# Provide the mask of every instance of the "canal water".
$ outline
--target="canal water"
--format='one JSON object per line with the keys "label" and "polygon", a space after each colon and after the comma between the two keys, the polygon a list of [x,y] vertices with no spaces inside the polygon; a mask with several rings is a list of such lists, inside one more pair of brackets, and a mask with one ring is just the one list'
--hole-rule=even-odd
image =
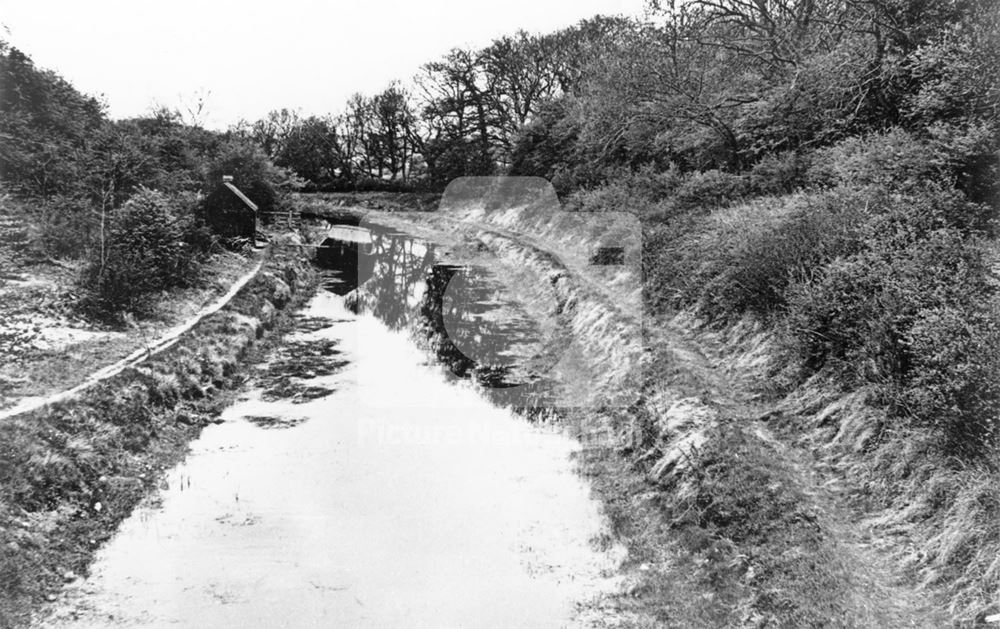
{"label": "canal water", "polygon": [[[571,461],[576,441],[499,403],[489,393],[543,381],[517,361],[539,344],[538,329],[501,298],[488,270],[441,264],[433,247],[396,234],[337,227],[317,256],[328,272],[325,285],[298,316],[298,329],[255,371],[252,389],[224,412],[221,423],[205,429],[186,461],[170,472],[156,500],[138,508],[97,556],[90,578],[73,586],[41,626],[70,627],[575,627],[579,606],[609,588],[620,553],[608,548],[604,519]],[[461,352],[478,337],[487,347]],[[439,333],[445,318],[456,339]],[[458,275],[462,282],[442,291]]]}

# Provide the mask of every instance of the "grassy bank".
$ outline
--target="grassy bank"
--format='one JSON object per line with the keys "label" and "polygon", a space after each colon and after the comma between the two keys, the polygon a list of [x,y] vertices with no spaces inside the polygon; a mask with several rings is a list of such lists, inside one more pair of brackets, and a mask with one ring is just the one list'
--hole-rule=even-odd
{"label": "grassy bank", "polygon": [[[758,399],[759,425],[793,448],[811,454],[808,469],[821,482],[838,488],[833,499],[854,523],[837,534],[861,536],[864,553],[886,561],[888,578],[925,597],[944,617],[926,626],[981,626],[986,616],[1000,612],[1000,515],[996,407],[996,279],[991,268],[988,230],[977,223],[986,209],[951,191],[908,183],[894,187],[843,186],[740,202],[709,212],[699,211],[651,226],[647,235],[647,299],[655,313],[687,313],[680,331],[703,342],[714,338],[719,362],[735,364],[745,352],[748,327],[765,331],[768,339],[743,387]],[[892,605],[893,595],[886,595],[882,604]]]}
{"label": "grassy bank", "polygon": [[345,192],[343,193],[319,193],[297,194],[295,200],[296,205],[304,214],[316,209],[326,212],[340,208],[345,210],[360,209],[393,212],[436,211],[442,195],[434,193]]}
{"label": "grassy bank", "polygon": [[82,394],[79,398],[0,423],[0,627],[22,626],[41,602],[55,597],[62,583],[84,576],[93,553],[146,494],[157,487],[161,473],[184,457],[188,443],[223,408],[229,392],[243,380],[241,367],[288,326],[289,312],[306,299],[316,281],[310,266],[294,247],[275,249],[262,271],[225,309],[203,321],[174,348]]}
{"label": "grassy bank", "polygon": [[[891,418],[873,387],[844,387],[843,373],[829,368],[803,380],[800,364],[790,358],[781,318],[748,312],[730,319],[709,319],[704,307],[658,301],[647,294],[644,323],[646,352],[641,361],[606,360],[600,372],[604,387],[591,391],[599,409],[565,415],[586,446],[580,465],[602,498],[618,536],[630,549],[624,592],[599,603],[630,619],[631,626],[921,626],[974,625],[992,610],[995,528],[988,468],[958,468],[941,455],[932,433],[906,427],[905,419]],[[560,305],[559,321],[590,353],[587,362],[609,357],[607,322],[629,322],[626,284],[587,270],[582,253],[595,243],[529,211],[486,216],[471,210],[464,224],[427,215],[412,218],[418,225],[471,233],[499,256],[549,283]],[[814,208],[817,199],[797,194],[751,213],[731,208],[647,234],[647,242],[664,246],[645,262],[645,288],[679,299],[682,286],[723,293],[734,268],[749,272],[768,264],[792,265],[779,256],[816,255],[815,245],[798,240],[801,207]],[[839,215],[814,215],[803,233],[838,238]],[[703,278],[695,282],[682,273],[664,281],[664,254],[672,264],[691,262]],[[748,257],[740,267],[728,258],[741,253],[741,241],[778,256]]]}

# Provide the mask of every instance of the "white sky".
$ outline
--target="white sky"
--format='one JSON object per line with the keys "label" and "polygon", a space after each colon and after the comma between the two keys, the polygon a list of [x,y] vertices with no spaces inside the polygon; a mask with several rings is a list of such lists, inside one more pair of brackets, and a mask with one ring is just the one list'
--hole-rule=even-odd
{"label": "white sky", "polygon": [[350,93],[376,93],[394,79],[410,79],[424,62],[434,60],[454,46],[478,46],[521,28],[530,32],[550,32],[596,14],[642,15],[645,0],[505,0],[501,1],[393,0],[346,1],[290,0],[275,2],[216,0],[0,0],[0,36],[33,58],[39,67],[55,70],[85,93],[103,97],[113,118],[141,115],[159,103],[173,108],[195,102],[197,94],[206,94],[205,126],[223,128],[243,117],[252,121],[281,106],[300,110],[307,115],[339,112]]}

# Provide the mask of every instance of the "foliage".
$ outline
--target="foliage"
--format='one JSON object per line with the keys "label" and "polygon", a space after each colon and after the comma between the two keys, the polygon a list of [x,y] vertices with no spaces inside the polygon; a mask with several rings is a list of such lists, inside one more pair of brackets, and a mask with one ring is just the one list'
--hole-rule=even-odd
{"label": "foliage", "polygon": [[925,142],[921,141],[912,134],[896,127],[886,132],[863,137],[851,137],[833,146],[816,152],[808,176],[812,183],[819,185],[831,185],[844,184],[860,186],[875,185],[902,190],[914,188],[928,181],[948,182],[952,177],[946,158]]}
{"label": "foliage", "polygon": [[85,256],[99,228],[99,218],[95,213],[89,200],[78,197],[59,195],[54,195],[39,203],[32,220],[33,230],[31,241],[34,249],[43,256],[67,259],[75,259]]}
{"label": "foliage", "polygon": [[1000,319],[995,312],[968,306],[964,308],[951,305],[921,309],[905,333],[904,346],[912,356],[910,371],[897,394],[896,404],[920,423],[940,430],[946,439],[945,450],[963,455],[978,455],[1000,445],[1000,424],[994,415],[1000,399]]}
{"label": "foliage", "polygon": [[[752,172],[751,190],[760,195],[787,192],[809,183],[804,173],[812,162],[819,180],[865,172],[865,162],[885,168],[898,148],[913,175],[922,152],[932,158],[926,169],[944,168],[952,177],[977,168],[979,185],[997,173],[996,145],[1000,82],[990,70],[1000,52],[1000,13],[994,3],[972,0],[914,4],[882,0],[860,3],[696,1],[682,3],[650,2],[650,19],[594,18],[554,33],[535,36],[522,32],[500,37],[480,49],[457,48],[424,66],[408,87],[395,81],[379,94],[351,96],[340,114],[303,118],[289,109],[276,110],[260,121],[239,123],[236,133],[259,144],[268,156],[302,176],[316,189],[350,191],[384,179],[410,187],[441,189],[457,176],[504,174],[547,177],[561,195],[606,184],[622,172],[677,167],[682,173],[721,172],[737,176]],[[974,136],[975,151],[940,152],[935,144],[953,145],[963,136]],[[812,152],[839,144],[839,148],[811,159]],[[857,153],[862,145],[871,148],[867,157]],[[706,185],[721,185],[719,175]]]}
{"label": "foliage", "polygon": [[[959,190],[926,181],[941,181],[941,171],[928,172],[922,159],[907,160],[898,137],[877,136],[870,145],[836,147],[840,159],[829,162],[841,182],[854,180],[863,184],[739,204],[707,215],[689,211],[649,231],[644,255],[647,301],[656,308],[694,308],[710,321],[729,321],[749,313],[779,319],[806,374],[827,367],[835,368],[851,385],[876,384],[887,406],[898,415],[942,433],[944,448],[964,456],[980,454],[996,444],[999,427],[992,410],[1000,400],[1000,371],[995,364],[1000,353],[1000,317],[989,301],[994,291],[987,263],[976,237],[993,216],[989,207],[969,201]],[[918,155],[926,146],[906,141],[902,145]],[[884,156],[897,154],[897,162]]]}
{"label": "foliage", "polygon": [[807,176],[811,163],[812,156],[792,151],[766,155],[749,170],[748,177],[748,186],[755,195],[776,195],[792,193],[807,186]]}
{"label": "foliage", "polygon": [[[536,150],[525,139],[525,130],[547,111],[556,108],[564,97],[582,91],[588,76],[588,67],[629,35],[634,23],[622,18],[597,17],[548,35],[533,35],[522,32],[498,38],[481,49],[452,49],[440,59],[425,64],[409,88],[395,81],[377,95],[351,95],[340,113],[304,119],[289,109],[276,110],[257,122],[242,121],[234,127],[235,134],[259,145],[277,163],[306,179],[311,189],[329,191],[394,188],[443,190],[453,178],[530,170],[520,174],[558,174],[566,183],[564,192],[576,187],[577,174],[567,175],[567,171],[586,170],[575,163],[568,169],[553,164],[552,173],[539,173],[547,158],[528,155]],[[567,152],[574,143],[572,125],[567,125],[568,142],[559,142],[557,153]],[[553,152],[551,160],[569,162],[563,158]],[[552,121],[563,119],[559,111],[551,116]]]}
{"label": "foliage", "polygon": [[786,305],[786,289],[790,284],[809,277],[824,264],[854,249],[864,214],[863,195],[839,190],[738,204],[708,216],[689,217],[687,221],[676,219],[650,232],[645,254],[648,300],[656,307],[694,307],[711,320],[728,320],[750,313],[766,316],[783,312]]}
{"label": "foliage", "polygon": [[682,184],[682,178],[674,167],[659,173],[649,166],[636,171],[620,170],[604,184],[572,193],[566,197],[565,209],[569,211],[581,211],[598,212],[607,211],[633,213],[643,217],[656,211],[657,204],[673,193]]}
{"label": "foliage", "polygon": [[338,176],[347,166],[339,150],[337,131],[330,120],[313,116],[303,120],[289,131],[275,157],[275,164],[284,167],[293,168],[298,175],[308,181],[316,188],[324,188],[334,183]]}
{"label": "foliage", "polygon": [[[107,121],[98,102],[79,94],[71,85],[51,72],[38,70],[23,53],[0,42],[0,77],[5,87],[0,98],[0,131],[6,139],[0,145],[0,170],[6,187],[34,201],[32,238],[34,249],[46,256],[77,258],[102,250],[102,221],[111,220],[126,201],[144,187],[172,195],[218,192],[222,173],[235,175],[247,194],[267,212],[279,202],[278,187],[295,183],[252,144],[235,140],[225,141],[220,134],[183,123],[178,113],[161,108],[144,117],[117,121]],[[206,235],[187,235],[201,241],[196,248],[204,250]],[[121,296],[103,304],[125,304],[128,300]],[[185,198],[183,215],[194,202]]]}
{"label": "foliage", "polygon": [[204,255],[208,240],[191,204],[144,188],[119,209],[108,215],[104,240],[92,250],[89,263],[82,280],[87,292],[86,305],[95,311],[106,314],[124,311],[147,314],[152,294],[174,287],[189,285],[198,278],[199,259]]}
{"label": "foliage", "polygon": [[524,175],[545,177],[551,181],[559,193],[567,193],[577,186],[576,178],[566,172],[569,164],[573,160],[580,131],[580,127],[570,115],[571,101],[567,96],[547,102],[542,105],[536,117],[519,130],[513,142],[511,159],[510,174],[516,176]]}
{"label": "foliage", "polygon": [[73,191],[74,182],[85,174],[86,168],[76,156],[86,149],[88,139],[104,122],[102,105],[95,99],[82,95],[55,73],[37,69],[29,58],[20,51],[0,41],[0,128],[0,176],[10,190],[27,195],[67,194]]}
{"label": "foliage", "polygon": [[941,207],[948,205],[947,193],[925,192],[926,197],[891,200],[892,206],[869,221],[864,230],[861,250],[829,264],[814,281],[804,281],[789,289],[789,327],[796,350],[809,370],[830,364],[847,375],[850,382],[877,384],[893,412],[942,431],[947,449],[963,455],[977,454],[995,443],[997,424],[992,410],[1000,400],[1000,382],[994,361],[1000,350],[999,319],[987,303],[994,290],[981,247],[967,237]]}
{"label": "foliage", "polygon": [[262,151],[252,144],[235,140],[230,140],[222,145],[213,160],[208,164],[202,184],[204,191],[213,191],[219,188],[224,176],[231,176],[235,185],[256,204],[261,212],[270,212],[278,209],[280,188],[287,180],[286,174],[276,168]]}
{"label": "foliage", "polygon": [[747,180],[741,176],[717,170],[709,170],[702,172],[696,172],[686,177],[670,200],[671,208],[676,212],[682,212],[693,209],[709,210],[716,207],[722,207],[745,196],[747,192]]}
{"label": "foliage", "polygon": [[207,194],[201,204],[200,215],[213,232],[224,238],[235,237],[252,237],[255,225],[255,214],[232,191],[222,185],[224,176],[232,176],[232,183],[256,205],[258,214],[263,220],[267,220],[284,206],[286,193],[301,186],[300,180],[274,165],[261,149],[253,144],[237,139],[230,139],[222,144],[206,168],[202,188]]}

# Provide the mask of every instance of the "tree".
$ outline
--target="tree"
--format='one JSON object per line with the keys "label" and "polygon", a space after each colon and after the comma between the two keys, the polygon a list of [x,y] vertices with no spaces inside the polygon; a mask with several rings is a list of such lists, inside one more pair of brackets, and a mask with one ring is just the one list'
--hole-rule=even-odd
{"label": "tree", "polygon": [[225,176],[232,176],[234,184],[256,205],[263,218],[280,208],[282,201],[281,192],[291,184],[287,173],[273,164],[258,146],[233,137],[221,145],[218,153],[207,167],[202,186],[206,194],[201,207],[202,217],[215,233],[223,235],[243,235],[252,230],[252,216],[247,229],[247,215],[241,206],[232,205],[233,193],[221,185]]}
{"label": "tree", "polygon": [[437,171],[434,176],[439,182],[450,176],[492,174],[496,167],[493,152],[493,135],[490,130],[495,128],[495,118],[491,119],[487,89],[475,51],[454,48],[443,60],[426,64],[418,81],[426,103],[423,112],[423,118],[430,133],[426,146],[429,152],[424,154],[431,169],[436,170],[438,164],[448,163],[447,169]]}
{"label": "tree", "polygon": [[86,170],[84,164],[90,137],[105,124],[103,106],[95,99],[82,95],[54,72],[36,69],[30,57],[0,40],[0,162],[0,176],[10,189],[25,194],[44,196],[56,194],[76,194],[79,180]]}
{"label": "tree", "polygon": [[311,116],[301,120],[289,131],[279,152],[275,157],[276,165],[289,169],[315,186],[322,187],[332,185],[344,171],[346,158],[341,145],[341,141],[334,120]]}
{"label": "tree", "polygon": [[141,312],[147,308],[150,294],[176,286],[184,286],[194,279],[198,271],[198,251],[189,237],[194,231],[193,215],[177,204],[176,200],[149,189],[142,189],[120,209],[109,215],[107,231],[107,245],[87,267],[83,281],[90,292],[88,299],[90,307],[106,315],[122,311]]}
{"label": "tree", "polygon": [[498,145],[495,152],[502,165],[509,162],[513,139],[523,126],[536,115],[543,102],[554,97],[560,88],[555,63],[554,41],[531,36],[521,30],[514,37],[502,37],[483,50],[478,56],[489,97],[489,106],[495,126],[495,139]]}
{"label": "tree", "polygon": [[254,143],[261,148],[268,157],[272,159],[278,155],[283,147],[285,140],[299,121],[299,116],[297,112],[285,108],[269,112],[266,117],[252,123],[241,121],[233,128],[234,133]]}

